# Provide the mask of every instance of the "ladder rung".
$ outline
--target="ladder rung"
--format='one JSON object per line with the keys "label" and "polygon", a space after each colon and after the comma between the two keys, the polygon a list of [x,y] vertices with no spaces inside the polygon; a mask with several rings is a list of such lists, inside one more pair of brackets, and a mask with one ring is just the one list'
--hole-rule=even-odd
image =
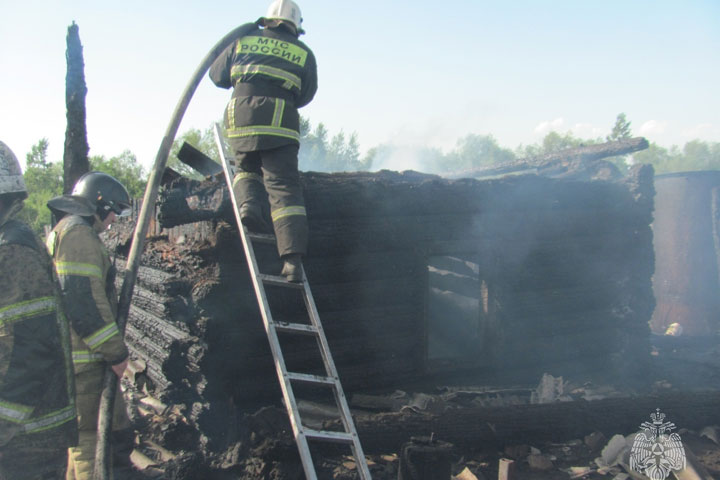
{"label": "ladder rung", "polygon": [[258,279],[260,279],[264,284],[285,287],[299,289],[304,289],[304,283],[290,282],[281,276],[273,275],[262,274],[258,274]]}
{"label": "ladder rung", "polygon": [[282,332],[291,333],[295,333],[311,335],[318,335],[318,330],[316,326],[310,325],[293,323],[281,322],[273,322],[276,330]]}
{"label": "ladder rung", "polygon": [[291,380],[311,384],[335,386],[337,382],[337,380],[331,377],[314,375],[310,374],[304,374],[300,373],[288,372],[287,377]]}
{"label": "ladder rung", "polygon": [[309,439],[314,440],[335,443],[352,444],[354,440],[353,435],[346,432],[324,431],[304,428],[302,433]]}
{"label": "ladder rung", "polygon": [[247,235],[250,239],[259,243],[276,244],[276,237],[271,234],[263,234],[248,232]]}

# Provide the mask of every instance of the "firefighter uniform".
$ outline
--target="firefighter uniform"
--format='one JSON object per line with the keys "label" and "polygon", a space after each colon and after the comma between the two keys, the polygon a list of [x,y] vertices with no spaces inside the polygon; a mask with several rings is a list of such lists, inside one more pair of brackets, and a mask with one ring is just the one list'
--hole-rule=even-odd
{"label": "firefighter uniform", "polygon": [[[70,449],[67,479],[72,480],[88,479],[92,477],[97,437],[97,419],[104,374],[107,366],[120,363],[128,357],[128,351],[115,321],[117,312],[117,294],[115,286],[115,271],[108,254],[98,235],[105,227],[97,217],[83,217],[76,215],[67,215],[59,222],[48,237],[47,246],[54,259],[55,270],[59,281],[64,311],[70,323],[72,344],[72,357],[74,365],[80,435],[79,446]],[[122,405],[122,398],[119,394],[116,405]]]}
{"label": "firefighter uniform", "polygon": [[0,480],[46,479],[64,479],[68,447],[77,443],[77,423],[69,328],[59,308],[50,260],[30,229],[20,221],[10,220],[0,226]]}
{"label": "firefighter uniform", "polygon": [[233,88],[232,97],[227,106],[224,117],[226,133],[235,157],[238,170],[233,183],[240,204],[249,203],[264,206],[266,195],[269,199],[270,211],[280,256],[306,253],[308,230],[304,200],[298,172],[298,160],[300,116],[297,110],[312,101],[317,89],[317,69],[315,57],[311,50],[293,34],[283,28],[260,28],[259,22],[244,24],[244,36],[224,51],[213,64],[209,74],[212,81],[220,88]]}

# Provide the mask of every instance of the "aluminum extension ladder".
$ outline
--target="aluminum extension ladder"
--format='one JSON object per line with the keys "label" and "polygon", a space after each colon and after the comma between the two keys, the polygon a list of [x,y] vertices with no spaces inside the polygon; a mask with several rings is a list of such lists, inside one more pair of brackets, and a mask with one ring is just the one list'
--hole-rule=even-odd
{"label": "aluminum extension ladder", "polygon": [[[251,233],[241,222],[238,203],[233,190],[233,172],[226,157],[224,144],[219,126],[214,124],[214,133],[235,216],[245,252],[254,288],[273,357],[279,382],[305,474],[307,480],[316,480],[317,478],[309,447],[308,440],[349,445],[353,453],[359,477],[364,480],[370,480],[371,476],[338,375],[304,270],[302,270],[302,283],[289,282],[282,276],[264,274],[260,272],[255,255],[252,242],[276,244],[275,235]],[[326,389],[331,388],[344,428],[343,432],[311,429],[303,425],[293,389],[294,382]],[[325,369],[326,376],[321,376],[287,371],[277,332],[293,335],[309,335],[316,339]],[[302,290],[304,302],[309,315],[310,324],[300,324],[275,321],[272,316],[264,285],[269,285]]]}

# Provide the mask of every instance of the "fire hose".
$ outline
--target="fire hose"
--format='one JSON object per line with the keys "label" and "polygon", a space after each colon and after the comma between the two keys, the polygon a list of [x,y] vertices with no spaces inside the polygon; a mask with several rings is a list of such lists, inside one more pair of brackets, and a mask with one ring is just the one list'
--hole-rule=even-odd
{"label": "fire hose", "polygon": [[[225,35],[208,53],[197,68],[185,89],[174,111],[156,156],[153,169],[150,173],[141,208],[134,232],[118,303],[117,325],[120,331],[124,333],[130,307],[135,282],[139,268],[143,248],[162,176],[166,166],[170,150],[185,112],[198,85],[216,58],[232,43],[247,33],[247,26],[240,26]],[[99,409],[96,451],[93,480],[108,480],[112,478],[111,472],[112,464],[110,456],[110,440],[114,403],[118,382],[115,374],[109,366],[105,373]]]}

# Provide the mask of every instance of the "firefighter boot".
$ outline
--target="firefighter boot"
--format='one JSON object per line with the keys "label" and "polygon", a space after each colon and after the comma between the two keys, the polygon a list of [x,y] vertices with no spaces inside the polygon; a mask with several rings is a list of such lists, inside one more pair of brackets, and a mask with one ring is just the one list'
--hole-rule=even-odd
{"label": "firefighter boot", "polygon": [[239,210],[242,223],[252,232],[257,233],[270,233],[273,231],[263,217],[261,208],[259,205],[250,203],[243,203]]}
{"label": "firefighter boot", "polygon": [[283,267],[281,273],[289,282],[299,283],[303,281],[302,271],[301,254],[290,254],[282,257],[283,261]]}

